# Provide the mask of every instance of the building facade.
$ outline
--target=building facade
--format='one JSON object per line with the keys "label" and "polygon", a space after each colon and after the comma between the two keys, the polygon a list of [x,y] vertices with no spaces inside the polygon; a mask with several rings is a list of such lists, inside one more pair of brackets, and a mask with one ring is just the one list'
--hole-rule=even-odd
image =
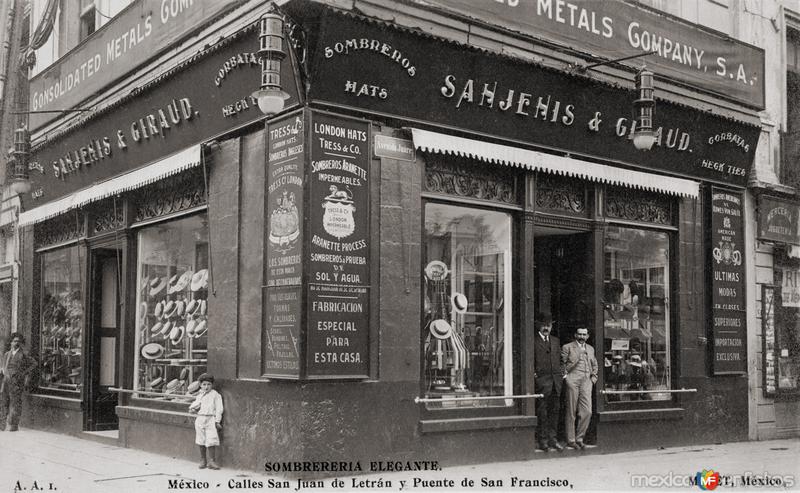
{"label": "building facade", "polygon": [[[75,13],[56,9],[52,64],[36,67],[30,81],[31,183],[18,224],[23,248],[20,290],[22,320],[40,365],[39,388],[30,395],[27,425],[75,434],[116,429],[120,445],[191,457],[193,421],[185,412],[200,373],[213,372],[225,401],[223,459],[227,465],[263,470],[264,465],[299,460],[353,461],[430,459],[449,464],[532,458],[537,437],[533,367],[534,317],[550,314],[563,344],[586,326],[599,363],[588,441],[607,451],[759,438],[753,434],[753,408],[780,405],[757,401],[752,375],[756,363],[754,305],[765,253],[752,261],[757,201],[753,178],[772,168],[773,129],[762,123],[778,98],[770,88],[769,39],[732,35],[746,15],[737,5],[714,1],[708,19],[628,2],[493,2],[484,8],[463,0],[322,2],[173,2],[139,0],[99,24],[100,2]],[[285,108],[265,118],[251,94],[259,84],[259,18],[270,10],[285,23],[279,73]],[[655,73],[657,95],[651,150],[639,150],[642,92],[634,90],[642,59],[617,59],[650,51],[646,66]]]}

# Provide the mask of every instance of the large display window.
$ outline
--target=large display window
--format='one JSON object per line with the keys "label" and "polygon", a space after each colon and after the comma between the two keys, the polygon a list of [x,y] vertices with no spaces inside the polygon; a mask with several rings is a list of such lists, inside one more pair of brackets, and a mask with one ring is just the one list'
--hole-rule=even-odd
{"label": "large display window", "polygon": [[767,395],[784,394],[800,394],[800,290],[798,280],[800,276],[800,262],[796,259],[788,258],[784,251],[778,251],[776,255],[776,264],[774,270],[775,286],[763,286],[762,304],[764,385],[764,390]]}
{"label": "large display window", "polygon": [[199,386],[198,377],[207,369],[208,313],[207,297],[208,289],[208,222],[207,213],[142,228],[138,233],[136,342],[134,389],[141,392],[138,396],[142,398],[169,400],[177,396],[197,393]]}
{"label": "large display window", "polygon": [[646,400],[670,400],[670,392],[644,392],[670,389],[670,316],[669,309],[670,277],[670,240],[669,233],[628,227],[608,226],[606,232],[604,246],[605,264],[604,287],[604,335],[603,346],[604,388],[607,402]]}
{"label": "large display window", "polygon": [[427,404],[429,408],[508,406],[513,403],[510,399],[476,400],[471,397],[512,395],[511,262],[511,238],[512,218],[508,213],[429,202],[425,208],[424,314],[423,319],[424,363],[424,397],[442,400]]}
{"label": "large display window", "polygon": [[42,295],[40,337],[40,387],[65,391],[80,392],[82,385],[82,350],[84,327],[83,285],[82,281],[84,260],[81,256],[78,245],[41,254],[42,270]]}

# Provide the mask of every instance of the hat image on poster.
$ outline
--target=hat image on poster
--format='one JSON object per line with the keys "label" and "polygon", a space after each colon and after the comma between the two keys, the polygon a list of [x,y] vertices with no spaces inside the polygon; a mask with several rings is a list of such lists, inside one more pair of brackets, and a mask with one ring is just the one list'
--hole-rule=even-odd
{"label": "hat image on poster", "polygon": [[166,277],[160,278],[162,277],[157,277],[150,281],[150,287],[149,296],[153,297],[159,294],[167,285],[167,281]]}
{"label": "hat image on poster", "polygon": [[157,343],[148,343],[141,348],[141,353],[144,358],[149,359],[156,359],[161,357],[164,353],[165,349],[161,344]]}
{"label": "hat image on poster", "polygon": [[201,269],[191,276],[191,280],[190,289],[193,291],[197,291],[207,286],[208,269]]}
{"label": "hat image on poster", "polygon": [[461,293],[456,292],[451,296],[451,300],[453,307],[457,313],[463,314],[467,311],[468,301],[465,295]]}
{"label": "hat image on poster", "polygon": [[438,320],[433,320],[430,324],[429,330],[433,336],[439,339],[446,339],[450,337],[452,333],[452,326],[446,321],[442,319],[436,319]]}

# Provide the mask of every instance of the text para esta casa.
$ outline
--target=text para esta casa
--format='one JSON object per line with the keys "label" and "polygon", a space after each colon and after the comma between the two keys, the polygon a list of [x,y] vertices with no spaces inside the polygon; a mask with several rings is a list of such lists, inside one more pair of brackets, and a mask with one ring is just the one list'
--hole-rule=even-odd
{"label": "text para esta casa", "polygon": [[166,137],[171,130],[193,119],[197,114],[194,110],[189,98],[171,99],[166,106],[132,121],[126,130],[118,129],[113,137],[104,136],[91,140],[81,147],[70,151],[51,162],[51,168],[55,177],[64,180],[81,169],[98,163],[112,156],[115,147],[121,150],[127,149],[130,142],[143,144],[157,137]]}

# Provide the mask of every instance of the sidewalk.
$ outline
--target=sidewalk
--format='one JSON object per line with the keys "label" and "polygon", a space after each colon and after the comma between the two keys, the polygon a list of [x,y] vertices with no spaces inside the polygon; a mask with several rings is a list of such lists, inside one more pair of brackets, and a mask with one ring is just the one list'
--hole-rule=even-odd
{"label": "sidewalk", "polygon": [[[685,481],[704,469],[712,469],[737,481],[746,473],[758,474],[757,481],[776,483],[779,479],[783,485],[738,487],[736,491],[800,491],[800,439],[683,447],[612,454],[551,453],[531,461],[498,463],[470,466],[447,467],[439,471],[373,474],[341,479],[342,487],[335,487],[331,478],[304,484],[300,491],[426,491],[556,491],[560,489],[618,491],[623,490],[667,490],[666,486],[673,485],[675,491],[702,491]],[[223,469],[219,471],[201,470],[192,462],[137,450],[122,448],[64,435],[25,429],[15,433],[0,432],[0,493],[38,492],[101,492],[234,491],[247,492],[269,490],[296,491],[298,481],[246,471]],[[633,485],[631,475],[648,474]],[[559,489],[554,481],[569,482]],[[731,489],[723,483],[717,491]],[[474,481],[474,486],[468,486],[468,480]]]}

